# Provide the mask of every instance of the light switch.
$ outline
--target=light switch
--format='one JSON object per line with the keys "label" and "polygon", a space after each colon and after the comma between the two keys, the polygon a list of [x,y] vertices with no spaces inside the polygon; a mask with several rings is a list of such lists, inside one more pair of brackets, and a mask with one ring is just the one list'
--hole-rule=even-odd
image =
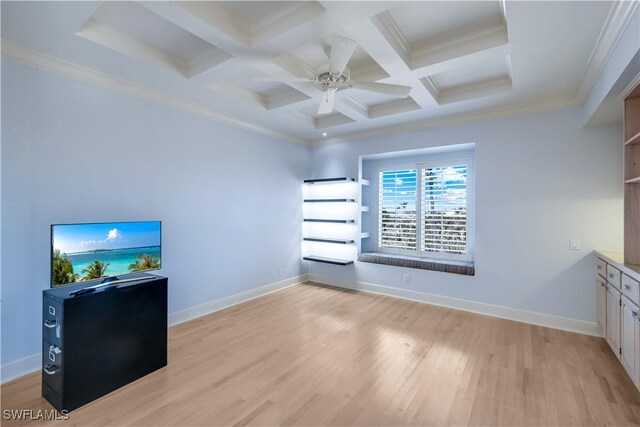
{"label": "light switch", "polygon": [[570,249],[573,250],[579,250],[580,248],[580,239],[575,238],[571,238],[570,241]]}

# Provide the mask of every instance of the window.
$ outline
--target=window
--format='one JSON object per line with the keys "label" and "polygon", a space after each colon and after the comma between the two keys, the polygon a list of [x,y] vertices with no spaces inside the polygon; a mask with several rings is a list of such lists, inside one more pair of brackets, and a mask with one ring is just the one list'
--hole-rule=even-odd
{"label": "window", "polygon": [[378,231],[379,247],[393,249],[400,253],[415,252],[417,247],[416,212],[417,169],[406,169],[404,170],[391,170],[379,171],[379,227]]}
{"label": "window", "polygon": [[470,228],[471,222],[470,189],[469,185],[471,174],[469,160],[452,161],[387,167],[379,169],[378,196],[378,251],[432,258],[459,260],[471,260]]}

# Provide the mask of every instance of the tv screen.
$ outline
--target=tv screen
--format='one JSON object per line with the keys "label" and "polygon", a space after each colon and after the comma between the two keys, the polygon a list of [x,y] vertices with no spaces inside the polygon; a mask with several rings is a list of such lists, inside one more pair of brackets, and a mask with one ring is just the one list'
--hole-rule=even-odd
{"label": "tv screen", "polygon": [[159,269],[161,265],[161,221],[142,221],[136,222],[92,223],[88,224],[63,224],[51,226],[51,286],[56,287],[85,281]]}

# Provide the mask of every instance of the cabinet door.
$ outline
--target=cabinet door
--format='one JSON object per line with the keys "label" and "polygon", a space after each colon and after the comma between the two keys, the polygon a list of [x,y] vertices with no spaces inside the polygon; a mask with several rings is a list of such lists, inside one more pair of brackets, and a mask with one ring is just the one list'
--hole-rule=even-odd
{"label": "cabinet door", "polygon": [[606,326],[606,339],[617,357],[619,358],[620,328],[620,293],[612,286],[608,284],[607,289]]}
{"label": "cabinet door", "polygon": [[603,280],[597,278],[596,282],[597,292],[597,321],[600,327],[603,334],[604,335],[606,331],[606,315],[607,297],[607,293],[606,286]]}
{"label": "cabinet door", "polygon": [[638,323],[638,308],[633,304],[629,302],[626,298],[622,298],[621,319],[621,354],[620,359],[625,368],[636,384],[638,379],[638,348],[637,344],[639,324]]}

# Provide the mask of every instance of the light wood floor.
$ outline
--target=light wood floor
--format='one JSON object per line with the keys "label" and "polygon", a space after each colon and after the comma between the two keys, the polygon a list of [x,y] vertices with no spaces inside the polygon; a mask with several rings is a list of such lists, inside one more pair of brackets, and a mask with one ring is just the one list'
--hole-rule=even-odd
{"label": "light wood floor", "polygon": [[[314,285],[298,285],[170,329],[169,366],[71,413],[70,419],[57,424],[85,426],[166,425],[529,425],[638,425],[640,421],[640,396],[602,339],[412,302]],[[2,386],[2,409],[49,409],[49,405],[40,396],[40,374],[36,373]]]}

